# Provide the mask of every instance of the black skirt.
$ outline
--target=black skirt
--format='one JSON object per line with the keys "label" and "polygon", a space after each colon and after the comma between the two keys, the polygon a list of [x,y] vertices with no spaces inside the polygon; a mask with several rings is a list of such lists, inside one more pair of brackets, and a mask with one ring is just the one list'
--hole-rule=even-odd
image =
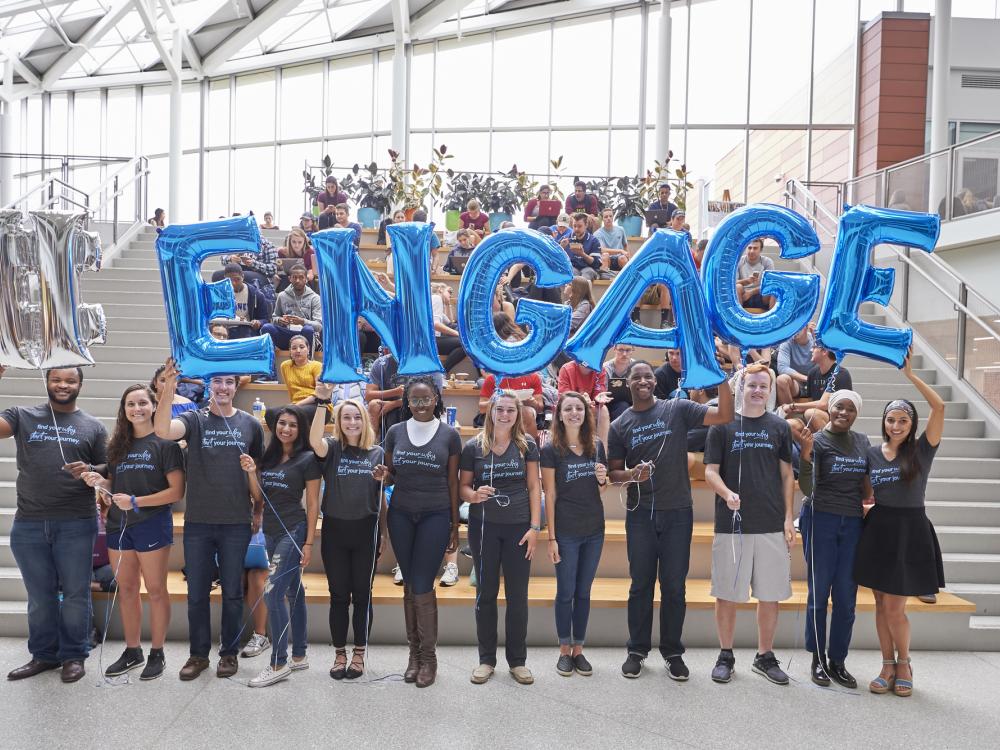
{"label": "black skirt", "polygon": [[913,596],[932,594],[945,585],[942,557],[935,531],[923,508],[900,508],[876,504],[866,515],[855,558],[854,577],[857,584],[892,595]]}

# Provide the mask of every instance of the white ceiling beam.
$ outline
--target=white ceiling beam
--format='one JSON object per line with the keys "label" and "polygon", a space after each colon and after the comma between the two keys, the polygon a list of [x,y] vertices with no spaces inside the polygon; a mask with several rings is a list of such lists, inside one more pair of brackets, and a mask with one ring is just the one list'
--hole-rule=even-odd
{"label": "white ceiling beam", "polygon": [[356,17],[340,29],[336,31],[335,40],[343,39],[359,29],[363,28],[379,13],[392,4],[395,0],[380,0],[362,14]]}
{"label": "white ceiling beam", "polygon": [[22,0],[21,2],[5,3],[0,8],[0,18],[10,17],[18,15],[22,13],[29,13],[71,4],[75,0]]}
{"label": "white ceiling beam", "polygon": [[0,54],[6,58],[13,71],[20,75],[27,83],[36,88],[40,87],[42,82],[38,75],[18,57],[15,51],[12,50],[6,40],[0,38]]}
{"label": "white ceiling beam", "polygon": [[457,14],[472,2],[470,0],[435,0],[412,17],[410,24],[410,32],[413,38],[419,38]]}
{"label": "white ceiling beam", "polygon": [[495,12],[504,6],[508,4],[514,0],[489,0],[486,7],[489,14]]}
{"label": "white ceiling beam", "polygon": [[65,54],[55,61],[45,73],[42,79],[42,89],[49,90],[71,68],[87,54],[90,46],[102,38],[109,32],[132,10],[134,0],[117,0],[105,16],[96,21]]}
{"label": "white ceiling beam", "polygon": [[135,0],[135,8],[143,23],[148,37],[156,49],[161,61],[171,76],[172,80],[179,79],[181,74],[180,68],[175,64],[175,55],[169,50],[158,32],[157,25],[158,18],[147,0]]}
{"label": "white ceiling beam", "polygon": [[290,11],[301,4],[302,0],[272,0],[272,2],[257,14],[255,18],[223,41],[203,59],[203,69],[206,75],[213,75],[234,54],[259,37],[260,34],[282,18]]}
{"label": "white ceiling beam", "polygon": [[[160,5],[169,21],[175,25],[180,31],[184,56],[187,61],[189,66],[199,78],[203,76],[202,63],[201,57],[191,38],[189,31],[181,24],[178,14],[174,13],[174,8],[171,0],[159,0]],[[211,5],[207,1],[205,5]]]}

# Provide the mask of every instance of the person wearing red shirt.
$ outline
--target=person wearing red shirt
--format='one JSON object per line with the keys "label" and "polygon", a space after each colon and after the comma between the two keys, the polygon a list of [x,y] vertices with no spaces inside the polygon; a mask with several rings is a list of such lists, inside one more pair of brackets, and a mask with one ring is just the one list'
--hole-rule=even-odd
{"label": "person wearing red shirt", "polygon": [[560,395],[570,391],[579,393],[588,398],[595,410],[597,418],[597,433],[602,441],[606,441],[610,424],[610,419],[607,404],[613,397],[607,391],[606,379],[603,370],[594,370],[575,361],[570,361],[560,367],[558,375],[558,391]]}
{"label": "person wearing red shirt", "polygon": [[467,205],[467,211],[460,214],[460,228],[469,230],[475,233],[476,242],[485,237],[490,231],[489,219],[487,215],[481,211],[481,207],[478,199],[471,199]]}
{"label": "person wearing red shirt", "polygon": [[[544,413],[544,402],[541,378],[536,372],[528,375],[501,378],[500,389],[513,391],[532,390],[532,396],[521,399],[521,414],[525,432],[534,438],[538,437],[537,420],[537,415]],[[485,377],[480,393],[479,408],[480,414],[485,414],[491,403],[491,399],[497,390],[495,376],[491,374]]]}

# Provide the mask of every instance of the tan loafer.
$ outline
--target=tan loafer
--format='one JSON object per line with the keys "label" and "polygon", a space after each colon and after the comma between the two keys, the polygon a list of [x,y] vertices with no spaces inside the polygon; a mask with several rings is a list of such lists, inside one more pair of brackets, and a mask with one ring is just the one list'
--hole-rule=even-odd
{"label": "tan loafer", "polygon": [[533,684],[534,680],[531,671],[524,665],[510,668],[510,673],[518,684],[526,685]]}
{"label": "tan loafer", "polygon": [[485,684],[493,675],[495,670],[491,665],[485,664],[481,664],[472,672],[471,681],[474,684]]}

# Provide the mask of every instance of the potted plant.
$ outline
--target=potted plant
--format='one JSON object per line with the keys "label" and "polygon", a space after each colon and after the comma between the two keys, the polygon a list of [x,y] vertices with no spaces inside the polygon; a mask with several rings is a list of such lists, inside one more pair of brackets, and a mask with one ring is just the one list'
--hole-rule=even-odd
{"label": "potted plant", "polygon": [[383,217],[390,211],[392,204],[392,192],[390,184],[385,175],[381,173],[374,161],[362,170],[357,164],[351,170],[357,178],[352,184],[352,200],[359,206],[358,215],[359,223],[366,228],[376,228]]}
{"label": "potted plant", "polygon": [[445,226],[448,231],[455,231],[459,230],[460,215],[465,209],[469,200],[477,195],[472,188],[476,175],[469,173],[463,173],[447,170],[449,179],[446,189],[442,192],[441,201],[442,207],[445,213]]}
{"label": "potted plant", "polygon": [[637,237],[641,235],[643,218],[647,204],[643,192],[644,178],[637,177],[621,177],[613,181],[614,192],[607,205],[614,211],[615,218],[622,227],[628,237]]}
{"label": "potted plant", "polygon": [[447,186],[445,178],[451,179],[454,172],[446,167],[447,160],[453,158],[453,154],[447,153],[447,148],[444,143],[438,148],[432,148],[432,159],[427,171],[429,175],[429,188],[432,204],[437,205],[442,202]]}
{"label": "potted plant", "polygon": [[423,205],[430,189],[427,183],[427,177],[429,170],[422,168],[415,164],[410,169],[399,157],[399,153],[389,148],[391,164],[388,173],[388,179],[394,204],[402,205],[407,221],[411,220],[414,212]]}
{"label": "potted plant", "polygon": [[672,151],[668,151],[666,158],[662,162],[654,159],[654,167],[647,171],[642,190],[644,198],[648,204],[656,200],[659,184],[668,183],[672,186],[673,201],[678,208],[686,209],[686,197],[688,190],[695,186],[689,181],[689,171],[684,163],[675,168],[670,168],[670,162],[675,161]]}
{"label": "potted plant", "polygon": [[487,177],[483,184],[484,192],[481,201],[483,210],[489,214],[491,231],[496,231],[503,222],[511,220],[513,215],[517,213],[522,203],[520,199],[516,164],[512,169],[506,172],[499,172],[497,177]]}

